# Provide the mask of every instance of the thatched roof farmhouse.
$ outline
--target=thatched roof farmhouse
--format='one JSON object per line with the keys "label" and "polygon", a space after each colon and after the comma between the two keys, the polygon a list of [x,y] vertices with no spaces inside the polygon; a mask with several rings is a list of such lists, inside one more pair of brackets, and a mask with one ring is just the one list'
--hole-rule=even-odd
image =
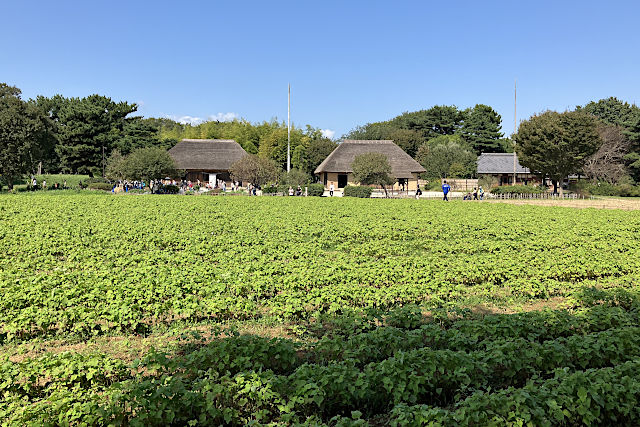
{"label": "thatched roof farmhouse", "polygon": [[248,153],[234,140],[216,139],[183,139],[168,151],[169,154],[174,160],[178,169],[183,169],[187,172],[186,180],[208,182],[215,184],[220,180],[231,182],[229,171],[232,164],[239,160]]}
{"label": "thatched roof farmhouse", "polygon": [[392,174],[398,181],[396,187],[414,191],[417,187],[419,173],[426,172],[422,166],[391,140],[344,140],[313,172],[321,178],[327,189],[332,182],[336,189],[354,184],[353,179],[353,172],[351,165],[357,155],[373,152],[384,154],[387,158],[392,170]]}

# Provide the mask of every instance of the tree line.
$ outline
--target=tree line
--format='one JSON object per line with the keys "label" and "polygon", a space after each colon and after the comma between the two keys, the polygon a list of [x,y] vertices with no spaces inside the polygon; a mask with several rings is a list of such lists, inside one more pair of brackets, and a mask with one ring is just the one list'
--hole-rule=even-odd
{"label": "tree line", "polygon": [[[210,121],[197,125],[182,124],[167,118],[145,118],[136,115],[138,104],[123,101],[117,102],[108,97],[96,94],[81,98],[70,98],[59,95],[51,97],[38,96],[34,99],[22,100],[20,89],[0,82],[0,179],[10,187],[25,174],[48,173],[83,174],[102,178],[110,168],[113,176],[122,175],[127,171],[135,170],[141,153],[157,156],[160,151],[165,151],[184,138],[235,139],[247,152],[274,161],[279,168],[286,168],[287,150],[287,124],[274,120],[254,124],[242,119],[229,122]],[[291,132],[292,165],[298,173],[311,177],[314,170],[338,144],[334,141],[323,136],[320,130],[307,125],[303,128],[293,126]],[[129,162],[120,162],[124,158],[130,158]]]}
{"label": "tree line", "polygon": [[[501,130],[501,116],[488,105],[478,104],[471,108],[461,109],[455,106],[437,105],[425,110],[404,113],[389,120],[361,125],[344,135],[343,139],[391,139],[426,168],[425,178],[472,177],[476,176],[476,162],[478,154],[489,152],[513,152],[515,141],[521,164],[555,180],[564,173],[580,173],[593,179],[616,183],[621,180],[640,182],[640,108],[614,98],[609,98],[577,107],[574,111],[561,113],[547,112],[536,115],[523,122],[513,140],[505,137]],[[209,121],[197,125],[183,124],[167,118],[145,118],[135,115],[138,105],[124,101],[117,102],[108,97],[95,94],[82,98],[70,98],[60,95],[23,100],[18,88],[0,82],[0,179],[9,186],[25,174],[50,173],[87,174],[91,176],[104,176],[110,165],[122,165],[112,175],[136,169],[136,161],[121,162],[135,152],[144,149],[131,159],[136,159],[165,151],[182,139],[234,139],[251,155],[272,161],[275,168],[286,169],[287,149],[287,125],[275,120],[253,123],[241,118],[227,122]],[[303,128],[293,126],[291,133],[291,163],[297,180],[312,179],[314,169],[337,147],[337,142],[323,136],[319,129],[308,125]]]}
{"label": "tree line", "polygon": [[575,110],[563,112],[548,111],[535,115],[521,123],[515,136],[516,148],[520,164],[553,181],[555,193],[559,183],[570,174],[577,174],[585,176],[595,182],[606,182],[610,184],[626,183],[630,185],[640,182],[640,108],[612,97],[579,106]]}

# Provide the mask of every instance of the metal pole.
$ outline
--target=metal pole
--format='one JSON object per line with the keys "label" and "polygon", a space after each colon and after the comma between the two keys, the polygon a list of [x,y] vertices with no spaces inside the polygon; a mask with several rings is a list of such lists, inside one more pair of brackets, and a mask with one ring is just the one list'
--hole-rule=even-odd
{"label": "metal pole", "polygon": [[516,185],[516,144],[515,135],[517,132],[517,90],[516,81],[514,78],[514,133],[512,138],[514,142],[513,166],[513,170],[514,176],[513,185]]}
{"label": "metal pole", "polygon": [[290,123],[290,83],[288,86],[288,119],[287,123],[288,127],[288,137],[287,158],[287,172],[291,171],[290,170],[290,163],[291,159],[290,148],[290,132],[291,128]]}

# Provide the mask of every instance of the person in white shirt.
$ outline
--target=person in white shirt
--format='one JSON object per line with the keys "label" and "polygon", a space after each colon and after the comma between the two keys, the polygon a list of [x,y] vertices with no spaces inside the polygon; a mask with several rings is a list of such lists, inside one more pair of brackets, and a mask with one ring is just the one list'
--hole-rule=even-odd
{"label": "person in white shirt", "polygon": [[329,188],[330,192],[330,195],[332,198],[334,191],[335,188],[333,183],[331,183]]}

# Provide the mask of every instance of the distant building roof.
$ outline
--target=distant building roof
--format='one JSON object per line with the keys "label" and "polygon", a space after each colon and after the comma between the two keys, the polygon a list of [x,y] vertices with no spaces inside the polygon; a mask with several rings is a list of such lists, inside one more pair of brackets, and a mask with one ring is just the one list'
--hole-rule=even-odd
{"label": "distant building roof", "polygon": [[316,169],[313,173],[318,174],[325,172],[350,173],[353,172],[351,165],[356,156],[361,154],[373,152],[384,154],[388,160],[395,178],[412,178],[412,173],[421,173],[426,171],[422,166],[391,140],[344,140]]}
{"label": "distant building roof", "polygon": [[229,170],[232,164],[247,154],[245,150],[234,140],[212,139],[183,139],[168,151],[169,154],[174,160],[178,169],[193,170],[200,170],[225,171]]}
{"label": "distant building roof", "polygon": [[[482,153],[477,160],[477,174],[509,174],[514,172],[513,160],[514,154],[512,153]],[[531,173],[529,169],[521,166],[516,155],[516,173],[521,174],[529,174]]]}

